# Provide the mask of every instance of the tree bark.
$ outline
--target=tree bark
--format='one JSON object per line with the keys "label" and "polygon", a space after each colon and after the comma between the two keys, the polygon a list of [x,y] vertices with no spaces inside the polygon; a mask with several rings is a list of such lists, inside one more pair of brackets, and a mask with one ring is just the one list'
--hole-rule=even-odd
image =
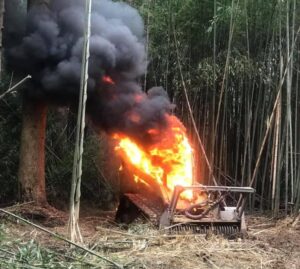
{"label": "tree bark", "polygon": [[21,190],[20,197],[22,201],[33,201],[39,204],[45,204],[47,201],[45,187],[45,147],[47,106],[43,103],[39,102],[34,102],[24,98],[23,101],[23,117],[21,139],[21,141],[19,171],[19,179],[21,186]]}
{"label": "tree bark", "polygon": [[[38,204],[44,205],[47,204],[45,185],[45,144],[46,130],[47,104],[40,101],[34,101],[29,99],[24,96],[23,99],[23,115],[20,153],[19,172],[18,176],[20,185],[20,201],[33,201]],[[34,5],[45,5],[45,7],[49,4],[50,0],[28,0],[28,8]]]}

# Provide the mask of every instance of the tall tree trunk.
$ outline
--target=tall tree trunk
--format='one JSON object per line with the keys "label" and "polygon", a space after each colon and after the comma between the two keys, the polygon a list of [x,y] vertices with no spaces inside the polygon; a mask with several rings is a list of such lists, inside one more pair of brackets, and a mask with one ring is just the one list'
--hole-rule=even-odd
{"label": "tall tree trunk", "polygon": [[[47,107],[45,103],[30,100],[24,96],[23,101],[23,121],[21,137],[20,159],[19,166],[20,197],[21,201],[33,201],[39,204],[45,204],[47,203],[45,187],[45,148],[46,126]],[[34,5],[45,5],[45,9],[49,3],[49,0],[28,0],[28,8]]]}
{"label": "tall tree trunk", "polygon": [[3,30],[3,23],[5,8],[4,4],[4,0],[0,0],[0,82],[2,78],[2,56],[3,48],[2,44]]}
{"label": "tall tree trunk", "polygon": [[46,200],[45,181],[45,146],[47,106],[43,103],[39,102],[34,102],[24,98],[23,101],[23,116],[21,142],[19,172],[19,180],[21,184],[21,199],[24,201],[33,201],[39,204],[44,204],[48,201]]}

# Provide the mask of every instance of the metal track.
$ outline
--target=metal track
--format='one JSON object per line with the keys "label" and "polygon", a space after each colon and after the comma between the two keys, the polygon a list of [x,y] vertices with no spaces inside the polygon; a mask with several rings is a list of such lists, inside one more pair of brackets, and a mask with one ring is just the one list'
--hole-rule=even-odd
{"label": "metal track", "polygon": [[138,194],[133,194],[129,193],[124,195],[142,211],[150,220],[150,221],[156,223],[158,220],[159,215],[160,217],[161,211],[161,210],[153,205],[149,205],[149,200],[142,196]]}

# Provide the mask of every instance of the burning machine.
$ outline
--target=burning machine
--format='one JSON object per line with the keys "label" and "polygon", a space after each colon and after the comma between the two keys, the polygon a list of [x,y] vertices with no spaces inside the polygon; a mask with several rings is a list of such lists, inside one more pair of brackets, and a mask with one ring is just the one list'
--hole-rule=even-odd
{"label": "burning machine", "polygon": [[[164,202],[158,197],[152,194],[147,196],[139,194],[129,193],[124,194],[121,200],[116,216],[117,221],[129,223],[140,217],[143,217],[150,220],[161,229],[170,230],[174,232],[189,231],[191,230],[196,233],[206,233],[211,232],[217,234],[223,234],[227,235],[245,233],[246,227],[243,202],[246,195],[254,192],[254,188],[246,187],[208,186],[200,185],[194,185],[188,187],[176,186],[169,202]],[[198,196],[197,202],[192,204],[181,201],[180,197],[183,192],[192,192]],[[226,206],[225,198],[235,193],[240,193],[240,202],[235,206]]]}
{"label": "burning machine", "polygon": [[[117,221],[129,223],[141,216],[146,217],[162,229],[174,230],[178,231],[191,229],[196,232],[203,233],[210,231],[217,233],[228,234],[244,232],[246,228],[243,212],[247,193],[253,193],[254,189],[247,187],[237,187],[215,186],[194,185],[193,164],[193,149],[188,140],[185,127],[174,115],[166,115],[167,128],[160,129],[151,129],[147,131],[153,142],[149,144],[139,143],[130,137],[119,133],[114,136],[117,142],[116,149],[124,161],[123,173],[129,172],[124,185],[129,186],[132,181],[135,186],[132,190],[124,190],[116,216]],[[226,206],[236,199],[236,194],[240,194],[239,203],[235,206]]]}

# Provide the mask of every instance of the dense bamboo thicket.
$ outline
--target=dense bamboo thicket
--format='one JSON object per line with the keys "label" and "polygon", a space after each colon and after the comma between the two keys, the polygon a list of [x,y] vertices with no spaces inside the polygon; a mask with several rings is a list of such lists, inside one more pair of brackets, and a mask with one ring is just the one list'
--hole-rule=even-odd
{"label": "dense bamboo thicket", "polygon": [[[299,0],[205,0],[126,0],[132,5],[138,8],[145,20],[145,38],[149,64],[147,73],[140,81],[145,90],[156,85],[163,86],[176,106],[175,112],[182,120],[186,126],[195,150],[195,172],[197,180],[202,183],[213,184],[214,179],[219,184],[245,186],[252,185],[257,191],[250,201],[250,209],[272,210],[276,216],[281,210],[286,213],[300,211],[300,152],[299,131],[300,127],[299,104],[299,75],[300,61],[299,56],[300,4]],[[74,129],[70,109],[56,116],[49,114],[46,149],[46,184],[48,199],[61,195],[67,197],[66,191],[71,175],[71,169]],[[0,203],[15,200],[18,192],[16,173],[18,169],[18,161],[21,115],[19,94],[13,92],[0,102],[1,115],[0,120],[1,162],[2,172],[0,178],[4,183],[0,198]],[[93,150],[86,153],[89,158],[84,160],[84,180],[83,192],[89,197],[111,197],[110,182],[95,165],[95,149],[105,161],[105,151],[92,146]],[[9,23],[4,20],[4,42],[12,38],[13,29],[22,27],[26,8],[26,1],[20,1],[14,7],[19,19]],[[3,93],[16,80],[13,72],[7,70],[3,75],[0,86]],[[96,142],[88,134],[86,144],[87,149]],[[93,184],[99,184],[103,187],[97,194]],[[117,182],[115,174],[111,178]],[[100,182],[94,178],[100,178]]]}
{"label": "dense bamboo thicket", "polygon": [[300,204],[299,119],[299,50],[300,2],[295,0],[274,0],[270,1],[252,0],[231,0],[213,1],[171,0],[165,1],[137,0],[132,2],[143,12],[146,23],[146,37],[149,42],[149,72],[144,79],[148,85],[163,85],[177,106],[175,113],[181,117],[188,129],[195,148],[197,177],[201,182],[211,183],[212,177],[204,158],[192,121],[184,91],[186,89],[196,125],[215,176],[219,184],[247,186],[252,185],[258,191],[251,201],[250,206],[259,210],[272,209],[275,215],[281,210],[298,212]]}

